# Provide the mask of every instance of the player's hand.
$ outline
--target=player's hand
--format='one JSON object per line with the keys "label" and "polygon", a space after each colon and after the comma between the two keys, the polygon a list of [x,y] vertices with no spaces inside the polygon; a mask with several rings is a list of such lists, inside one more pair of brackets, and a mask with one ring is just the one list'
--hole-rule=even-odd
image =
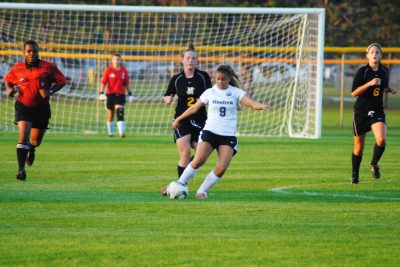
{"label": "player's hand", "polygon": [[100,101],[104,101],[108,98],[107,97],[104,93],[100,93],[98,97],[98,98]]}
{"label": "player's hand", "polygon": [[50,94],[48,90],[46,89],[41,88],[38,90],[40,95],[42,98],[46,98],[49,97]]}
{"label": "player's hand", "polygon": [[397,89],[393,88],[391,88],[391,93],[393,94],[395,94],[399,91]]}
{"label": "player's hand", "polygon": [[13,88],[9,90],[7,88],[7,95],[10,97],[14,97],[14,95],[19,91],[14,88]]}
{"label": "player's hand", "polygon": [[134,98],[131,92],[129,90],[128,95],[128,102],[131,103],[134,101]]}
{"label": "player's hand", "polygon": [[178,128],[179,124],[179,122],[175,120],[174,120],[172,124],[172,128],[174,129]]}
{"label": "player's hand", "polygon": [[169,96],[164,96],[164,101],[167,105],[171,104],[173,99],[173,95],[167,95]]}
{"label": "player's hand", "polygon": [[272,107],[267,104],[260,104],[259,109],[260,110],[270,110],[271,108]]}
{"label": "player's hand", "polygon": [[381,79],[379,78],[375,78],[370,81],[370,86],[375,86],[376,85],[380,86],[381,84]]}

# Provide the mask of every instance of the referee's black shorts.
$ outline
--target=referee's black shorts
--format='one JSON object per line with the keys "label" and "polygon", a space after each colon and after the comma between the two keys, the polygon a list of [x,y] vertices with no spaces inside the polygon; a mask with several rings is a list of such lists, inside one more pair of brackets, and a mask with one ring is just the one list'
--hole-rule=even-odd
{"label": "referee's black shorts", "polygon": [[202,121],[197,121],[193,119],[192,119],[181,121],[178,127],[173,131],[174,139],[174,141],[187,135],[191,135],[191,143],[194,142],[198,142],[199,136],[200,133],[206,122]]}
{"label": "referee's black shorts", "polygon": [[371,131],[371,126],[376,123],[378,122],[382,122],[386,124],[385,112],[381,111],[354,111],[353,114],[353,135],[356,136],[362,136],[366,134],[367,132]]}
{"label": "referee's black shorts", "polygon": [[43,106],[31,108],[32,107],[27,107],[21,103],[17,101],[16,100],[15,107],[15,118],[14,122],[16,125],[20,121],[28,121],[32,123],[32,128],[42,129],[43,130],[47,130],[48,128],[49,120],[51,116],[50,104],[45,105]]}
{"label": "referee's black shorts", "polygon": [[224,136],[216,134],[206,130],[203,130],[200,134],[199,139],[199,143],[204,142],[206,142],[210,144],[214,149],[219,149],[217,148],[221,145],[226,145],[232,147],[234,151],[234,155],[237,153],[238,149],[238,144],[236,136]]}
{"label": "referee's black shorts", "polygon": [[114,109],[115,105],[120,105],[124,106],[126,102],[126,98],[125,94],[106,94],[107,98],[106,103],[106,108],[109,109]]}

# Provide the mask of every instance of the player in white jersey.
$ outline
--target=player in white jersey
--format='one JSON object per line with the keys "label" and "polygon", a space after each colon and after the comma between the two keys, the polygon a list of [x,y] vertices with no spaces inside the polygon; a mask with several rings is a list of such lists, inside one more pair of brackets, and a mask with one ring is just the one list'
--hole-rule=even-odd
{"label": "player in white jersey", "polygon": [[216,167],[207,176],[197,192],[196,197],[200,199],[207,199],[207,192],[221,179],[237,149],[237,141],[236,137],[237,123],[237,110],[239,103],[244,106],[257,110],[266,110],[271,108],[268,105],[262,104],[255,101],[248,97],[244,91],[236,87],[239,83],[238,77],[232,68],[227,65],[222,65],[217,68],[215,75],[215,84],[212,88],[207,90],[201,95],[199,100],[182,114],[176,118],[172,125],[174,129],[179,126],[179,122],[195,113],[203,107],[208,105],[207,120],[204,128],[199,137],[199,143],[194,158],[186,168],[178,181],[185,185],[197,172],[200,167],[204,165],[213,150],[217,149],[218,157]]}

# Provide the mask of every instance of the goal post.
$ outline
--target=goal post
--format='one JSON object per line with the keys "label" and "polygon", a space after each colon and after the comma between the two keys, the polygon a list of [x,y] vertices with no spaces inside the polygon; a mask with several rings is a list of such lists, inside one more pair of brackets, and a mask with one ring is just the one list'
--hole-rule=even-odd
{"label": "goal post", "polygon": [[[322,82],[325,10],[318,8],[220,8],[121,6],[29,4],[0,3],[0,26],[2,30],[0,38],[0,82],[13,64],[22,60],[22,42],[34,38],[39,44],[41,58],[54,62],[67,77],[68,84],[63,90],[52,97],[52,108],[51,131],[67,133],[106,133],[106,115],[104,103],[97,101],[98,88],[103,71],[110,63],[110,54],[121,53],[124,64],[128,71],[135,101],[125,106],[126,134],[170,134],[175,105],[164,105],[162,98],[172,75],[181,71],[180,59],[189,42],[193,43],[199,56],[199,69],[206,71],[212,76],[219,64],[231,64],[239,75],[242,87],[254,100],[272,105],[271,111],[255,111],[244,108],[239,112],[238,134],[253,136],[282,136],[316,138],[321,137]],[[0,109],[3,114],[0,118],[0,130],[15,130],[13,123],[13,101],[6,96],[3,83],[1,84]]]}

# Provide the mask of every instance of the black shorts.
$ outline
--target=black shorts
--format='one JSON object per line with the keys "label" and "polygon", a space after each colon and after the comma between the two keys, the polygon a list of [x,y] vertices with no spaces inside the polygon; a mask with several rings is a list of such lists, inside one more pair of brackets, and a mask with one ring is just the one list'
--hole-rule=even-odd
{"label": "black shorts", "polygon": [[368,132],[371,131],[371,126],[376,123],[378,122],[382,122],[386,124],[385,113],[382,111],[378,112],[372,111],[361,112],[355,111],[353,114],[353,135],[356,136],[360,136],[364,135]]}
{"label": "black shorts", "polygon": [[106,94],[107,98],[106,103],[106,108],[109,109],[114,109],[115,105],[120,105],[124,106],[126,102],[126,99],[125,94]]}
{"label": "black shorts", "polygon": [[43,106],[33,108],[27,107],[19,102],[17,101],[15,104],[15,118],[14,123],[18,125],[18,121],[28,121],[32,123],[32,128],[35,128],[44,130],[48,129],[49,120],[51,116],[50,104]]}
{"label": "black shorts", "polygon": [[173,130],[174,140],[176,143],[176,140],[190,134],[191,136],[191,143],[194,142],[198,142],[200,132],[204,126],[205,122],[199,122],[192,119],[188,120],[183,121],[185,122],[181,122],[177,128]]}
{"label": "black shorts", "polygon": [[204,142],[206,142],[210,144],[213,148],[217,149],[221,145],[226,145],[232,147],[234,151],[234,156],[237,152],[238,148],[238,144],[236,136],[226,136],[218,135],[206,130],[205,130],[201,132],[199,139],[199,143]]}

